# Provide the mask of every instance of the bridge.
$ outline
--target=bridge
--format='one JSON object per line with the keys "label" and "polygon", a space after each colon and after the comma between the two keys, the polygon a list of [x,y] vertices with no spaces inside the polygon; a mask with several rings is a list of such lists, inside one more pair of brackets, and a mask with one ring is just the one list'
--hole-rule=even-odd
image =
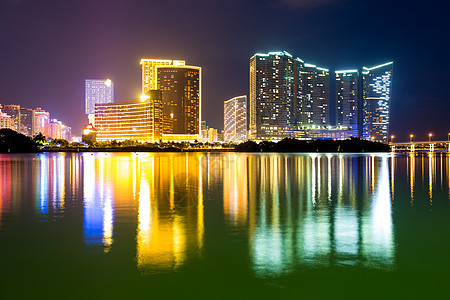
{"label": "bridge", "polygon": [[445,151],[450,152],[450,141],[416,141],[412,142],[393,142],[389,143],[392,152],[412,152],[419,151],[426,152]]}

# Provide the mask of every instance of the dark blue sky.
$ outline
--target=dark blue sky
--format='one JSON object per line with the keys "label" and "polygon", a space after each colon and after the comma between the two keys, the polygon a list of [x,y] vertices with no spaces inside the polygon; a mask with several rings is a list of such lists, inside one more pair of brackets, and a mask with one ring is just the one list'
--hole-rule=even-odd
{"label": "dark blue sky", "polygon": [[391,133],[406,141],[411,132],[426,139],[428,131],[445,139],[450,131],[450,104],[448,70],[450,66],[449,43],[450,22],[447,16],[450,6],[444,1],[326,0],[230,0],[225,1],[203,0],[88,0],[0,0],[0,104],[19,104],[32,109],[39,105],[73,128],[75,134],[86,121],[84,113],[84,78],[112,78],[116,87],[115,101],[129,100],[138,96],[141,88],[140,58],[170,58],[185,59],[188,64],[201,66],[203,70],[203,115],[209,126],[223,129],[223,101],[235,96],[248,93],[249,58],[255,53],[284,50],[311,63],[332,69],[343,69],[374,65],[391,60],[395,62],[391,117]]}

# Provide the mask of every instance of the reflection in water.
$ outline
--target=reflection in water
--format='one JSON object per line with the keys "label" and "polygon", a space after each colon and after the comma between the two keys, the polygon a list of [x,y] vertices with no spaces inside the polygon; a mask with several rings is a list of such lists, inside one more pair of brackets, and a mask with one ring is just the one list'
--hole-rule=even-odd
{"label": "reflection in water", "polygon": [[204,230],[202,156],[170,155],[157,156],[153,155],[139,160],[140,178],[137,241],[137,263],[139,268],[144,271],[158,271],[175,269],[181,266],[188,258],[192,259],[201,255],[201,250],[203,246]]}
{"label": "reflection in water", "polygon": [[111,163],[111,160],[107,160],[102,156],[96,158],[90,154],[83,155],[84,203],[84,232],[85,244],[92,249],[103,249],[104,252],[109,252],[110,248],[113,243],[113,224],[114,220],[113,205],[113,198],[111,194],[113,187],[105,183],[106,179],[110,176],[111,173],[105,174],[105,168],[108,168],[108,163]]}
{"label": "reflection in water", "polygon": [[[391,206],[405,203],[417,209],[422,205],[428,210],[431,203],[434,210],[444,198],[447,206],[450,199],[450,159],[443,154],[420,155],[412,153],[406,156],[383,154],[379,155],[307,154],[176,153],[72,154],[41,153],[26,156],[0,155],[0,227],[3,231],[11,218],[29,210],[40,221],[55,221],[70,222],[75,219],[88,253],[112,253],[121,246],[131,244],[132,251],[137,266],[142,273],[167,271],[178,269],[195,260],[204,258],[203,254],[216,240],[239,239],[251,259],[251,268],[260,276],[275,276],[299,269],[335,266],[358,266],[366,268],[391,269],[395,268],[397,247]],[[217,236],[217,228],[223,225],[226,232],[234,232],[229,236]],[[63,218],[73,213],[77,218]]]}
{"label": "reflection in water", "polygon": [[[288,271],[299,264],[320,267],[338,264],[357,264],[377,268],[390,268],[394,263],[395,246],[393,240],[393,233],[391,211],[391,197],[388,156],[357,157],[345,156],[328,157],[323,155],[314,154],[298,156],[288,156],[288,164],[278,164],[282,156],[250,157],[253,165],[259,165],[260,177],[252,178],[253,174],[249,171],[249,181],[260,193],[249,192],[250,212],[249,212],[251,252],[255,269],[260,274],[277,274]],[[365,190],[357,191],[355,185],[359,178],[366,178],[362,175],[370,170],[374,195]],[[364,169],[369,158],[369,170]],[[282,187],[297,187],[290,190]],[[299,199],[293,203],[290,198]]]}

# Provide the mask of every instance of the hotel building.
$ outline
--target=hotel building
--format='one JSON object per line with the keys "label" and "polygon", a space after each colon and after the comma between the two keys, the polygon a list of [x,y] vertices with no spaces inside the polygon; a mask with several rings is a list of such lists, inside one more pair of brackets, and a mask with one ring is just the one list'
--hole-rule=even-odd
{"label": "hotel building", "polygon": [[308,64],[297,58],[296,60],[296,81],[296,99],[299,103],[296,103],[296,125],[303,128],[308,128],[314,126],[325,126],[330,125],[330,83],[329,70],[324,68],[318,67],[316,65]]}
{"label": "hotel building", "polygon": [[49,123],[50,119],[50,115],[48,111],[43,110],[39,107],[37,107],[34,113],[33,128],[33,136],[34,136],[40,133],[47,137],[50,133]]}
{"label": "hotel building", "polygon": [[17,132],[20,132],[21,125],[20,121],[20,105],[4,105],[2,109],[3,112],[11,117],[12,127],[10,128]]}
{"label": "hotel building", "polygon": [[97,132],[96,141],[108,141],[115,140],[119,141],[126,140],[135,140],[145,142],[155,142],[161,139],[162,124],[161,111],[161,102],[162,96],[161,91],[151,90],[139,98],[118,103],[98,104],[95,105],[95,121]]}
{"label": "hotel building", "polygon": [[245,95],[243,96],[238,96],[224,102],[224,142],[232,142],[247,141],[247,96]]}
{"label": "hotel building", "polygon": [[12,125],[13,127],[11,116],[10,116],[3,112],[2,111],[1,104],[0,107],[0,128],[3,128],[12,129]]}
{"label": "hotel building", "polygon": [[250,138],[260,140],[282,139],[285,135],[285,131],[291,128],[294,124],[294,67],[292,55],[284,51],[285,52],[270,52],[266,54],[255,54],[250,60]]}
{"label": "hotel building", "polygon": [[142,67],[142,94],[145,94],[148,90],[157,90],[157,77],[156,66],[184,66],[186,62],[182,60],[160,59],[149,59],[143,58],[145,59],[141,59],[140,63]]}
{"label": "hotel building", "polygon": [[336,108],[336,126],[345,127],[353,132],[352,136],[356,137],[360,136],[359,107],[360,109],[359,100],[359,74],[358,70],[344,70],[335,72],[335,86]]}
{"label": "hotel building", "polygon": [[362,76],[362,84],[363,96],[362,100],[363,122],[363,128],[362,133],[364,138],[385,143],[388,143],[389,131],[389,113],[390,109],[391,93],[393,66],[393,62],[389,62],[384,64],[372,67],[363,67]]}
{"label": "hotel building", "polygon": [[21,133],[27,136],[33,136],[33,131],[34,111],[33,109],[25,108],[20,108],[20,133]]}
{"label": "hotel building", "polygon": [[157,77],[157,87],[162,93],[162,126],[163,140],[195,140],[200,137],[201,129],[201,67],[189,66],[179,64],[178,66],[172,65],[159,65],[155,66]]}
{"label": "hotel building", "polygon": [[89,123],[93,123],[94,119],[95,108],[95,104],[99,104],[114,103],[114,86],[113,82],[109,79],[104,80],[102,79],[85,79],[85,112],[88,116],[89,120]]}

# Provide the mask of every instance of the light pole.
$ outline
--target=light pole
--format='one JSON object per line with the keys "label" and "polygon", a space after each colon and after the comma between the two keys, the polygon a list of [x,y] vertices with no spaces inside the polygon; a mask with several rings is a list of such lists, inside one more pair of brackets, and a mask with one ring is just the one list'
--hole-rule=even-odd
{"label": "light pole", "polygon": [[450,142],[450,133],[448,133],[448,142]]}
{"label": "light pole", "polygon": [[395,136],[393,135],[391,135],[391,143],[393,143]]}
{"label": "light pole", "polygon": [[429,141],[431,144],[431,137],[434,135],[431,133],[429,133]]}
{"label": "light pole", "polygon": [[[413,134],[410,134],[410,143],[412,143],[412,140],[414,136]],[[449,135],[450,135],[450,134],[449,133]]]}

